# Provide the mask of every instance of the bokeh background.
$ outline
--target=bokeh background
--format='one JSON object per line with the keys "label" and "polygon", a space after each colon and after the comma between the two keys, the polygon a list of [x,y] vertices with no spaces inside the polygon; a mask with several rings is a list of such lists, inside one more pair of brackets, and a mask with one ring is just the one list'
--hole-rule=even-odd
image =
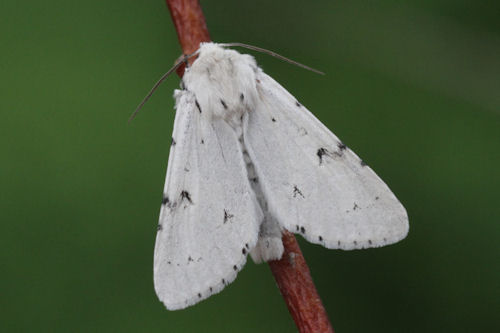
{"label": "bokeh background", "polygon": [[[153,247],[174,117],[172,92],[180,83],[175,75],[168,79],[132,123],[127,124],[128,117],[158,77],[168,69],[181,53],[166,5],[162,0],[134,1],[1,0],[0,7],[0,156],[0,332],[293,332],[295,328],[267,265],[255,265],[250,260],[235,282],[218,295],[184,311],[168,312],[155,296],[152,280]],[[384,248],[352,252],[332,251],[299,240],[336,332],[500,332],[500,146],[500,2],[489,0],[329,1],[201,1],[213,40],[224,42],[237,41],[264,47],[326,72],[326,76],[316,75],[262,54],[254,54],[267,73],[279,81],[359,155],[388,183],[410,213],[410,232],[406,240]]]}

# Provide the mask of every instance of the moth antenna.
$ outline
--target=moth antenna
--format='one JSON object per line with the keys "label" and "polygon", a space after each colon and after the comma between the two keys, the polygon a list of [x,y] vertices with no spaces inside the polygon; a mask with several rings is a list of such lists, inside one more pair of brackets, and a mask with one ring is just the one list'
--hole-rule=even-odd
{"label": "moth antenna", "polygon": [[184,63],[188,64],[187,63],[188,59],[195,55],[196,55],[200,52],[198,51],[195,52],[191,54],[182,56],[163,76],[157,81],[149,92],[142,101],[137,107],[130,117],[128,121],[130,123],[135,117],[139,111],[143,106],[150,98],[155,91],[162,82],[173,72],[181,65]]}
{"label": "moth antenna", "polygon": [[235,42],[233,43],[225,43],[219,44],[220,46],[225,47],[229,47],[233,46],[246,48],[252,50],[270,55],[284,61],[305,69],[313,72],[318,74],[325,75],[325,73],[295,61],[269,50],[255,46],[242,43]]}

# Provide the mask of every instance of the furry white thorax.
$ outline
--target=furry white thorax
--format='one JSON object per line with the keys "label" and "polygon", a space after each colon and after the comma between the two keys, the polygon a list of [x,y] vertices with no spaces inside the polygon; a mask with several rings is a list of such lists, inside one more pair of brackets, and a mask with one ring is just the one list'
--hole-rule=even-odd
{"label": "furry white thorax", "polygon": [[185,89],[194,92],[201,110],[208,112],[205,116],[212,117],[222,117],[230,124],[234,125],[238,123],[243,113],[254,109],[258,98],[256,83],[256,73],[259,70],[253,57],[249,55],[239,53],[233,50],[225,49],[217,44],[213,43],[202,43],[200,47],[198,57],[190,67],[186,71],[183,80]]}

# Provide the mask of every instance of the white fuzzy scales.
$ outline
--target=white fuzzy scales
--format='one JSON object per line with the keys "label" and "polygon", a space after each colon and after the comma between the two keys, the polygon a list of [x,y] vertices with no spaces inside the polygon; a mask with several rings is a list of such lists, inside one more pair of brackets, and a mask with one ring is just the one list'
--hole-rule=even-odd
{"label": "white fuzzy scales", "polygon": [[278,259],[282,256],[281,229],[300,234],[309,241],[333,249],[348,250],[382,246],[396,242],[405,237],[408,231],[408,219],[405,209],[382,180],[314,116],[280,85],[258,67],[253,57],[210,43],[202,43],[198,57],[186,71],[183,80],[184,89],[175,91],[176,115],[154,256],[154,283],[159,299],[171,310],[184,308],[218,292],[235,279],[238,272],[244,266],[249,252],[256,262]]}

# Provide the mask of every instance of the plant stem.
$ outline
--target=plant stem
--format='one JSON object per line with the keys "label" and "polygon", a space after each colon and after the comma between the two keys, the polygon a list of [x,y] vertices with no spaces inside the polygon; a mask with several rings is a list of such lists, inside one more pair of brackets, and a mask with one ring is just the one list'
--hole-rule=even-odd
{"label": "plant stem", "polygon": [[285,230],[282,233],[282,239],[284,247],[284,253],[280,260],[268,262],[281,293],[294,320],[300,332],[309,332],[334,333],[333,329],[330,323],[325,309],[317,292],[308,267],[297,241],[293,234]]}
{"label": "plant stem", "polygon": [[[291,315],[301,333],[311,332],[326,333],[334,332],[311,277],[309,269],[296,240],[293,234],[284,229],[282,238],[284,249],[283,258],[268,263]],[[184,54],[190,54],[197,50],[201,42],[209,42],[210,38],[203,13],[198,0],[166,0]],[[176,72],[182,77],[185,68],[181,68]],[[189,60],[194,62],[194,57]]]}
{"label": "plant stem", "polygon": [[[176,31],[184,55],[190,55],[198,49],[201,42],[209,42],[211,41],[202,10],[198,0],[166,0]],[[181,65],[176,71],[179,76],[182,77],[184,73],[185,65]],[[188,61],[191,63],[197,58],[192,56]]]}

